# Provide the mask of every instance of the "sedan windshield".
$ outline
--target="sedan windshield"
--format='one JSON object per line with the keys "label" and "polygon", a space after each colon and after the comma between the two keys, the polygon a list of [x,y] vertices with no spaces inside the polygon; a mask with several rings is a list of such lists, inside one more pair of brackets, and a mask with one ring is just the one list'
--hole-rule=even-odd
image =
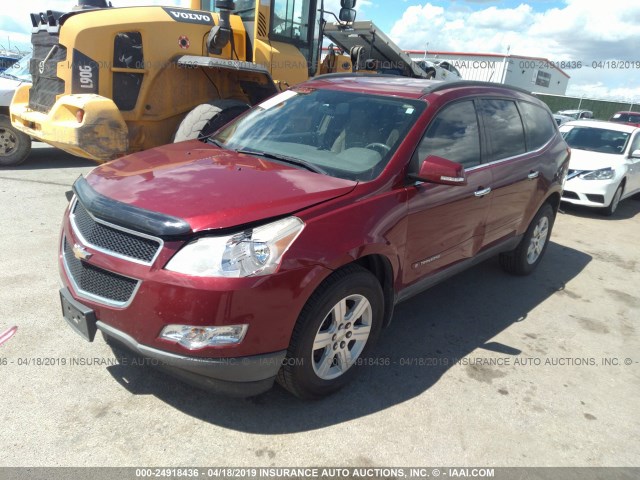
{"label": "sedan windshield", "polygon": [[28,54],[23,57],[16,63],[9,67],[3,72],[3,76],[14,79],[29,82],[31,82],[31,76],[29,70],[29,63],[32,55]]}
{"label": "sedan windshield", "polygon": [[568,130],[563,130],[563,135],[568,145],[572,148],[602,153],[615,154],[620,154],[625,150],[630,134],[618,131],[599,128],[585,127],[573,127]]}
{"label": "sedan windshield", "polygon": [[426,106],[424,102],[349,92],[300,88],[282,93],[264,102],[244,116],[228,125],[208,140],[224,148],[235,150],[346,179],[365,181],[376,178],[382,171],[408,131]]}

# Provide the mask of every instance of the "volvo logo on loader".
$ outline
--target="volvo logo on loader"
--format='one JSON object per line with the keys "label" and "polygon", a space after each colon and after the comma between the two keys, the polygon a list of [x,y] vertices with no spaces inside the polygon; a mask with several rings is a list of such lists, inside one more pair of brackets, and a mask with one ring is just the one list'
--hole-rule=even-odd
{"label": "volvo logo on loader", "polygon": [[164,10],[175,20],[180,22],[210,25],[214,24],[213,17],[209,14],[205,12],[194,11],[182,9],[174,9],[163,7]]}

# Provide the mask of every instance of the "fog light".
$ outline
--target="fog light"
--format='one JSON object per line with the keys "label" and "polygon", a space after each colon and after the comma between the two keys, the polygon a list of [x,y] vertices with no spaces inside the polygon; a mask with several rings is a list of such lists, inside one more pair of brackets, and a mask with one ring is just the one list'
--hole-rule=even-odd
{"label": "fog light", "polygon": [[241,342],[245,335],[249,325],[243,325],[221,326],[211,326],[207,327],[180,325],[169,325],[165,327],[160,334],[160,338],[177,343],[190,350],[195,350],[213,346],[233,345]]}
{"label": "fog light", "polygon": [[84,110],[80,109],[76,111],[76,119],[78,123],[82,123],[84,118],[84,114],[85,114]]}

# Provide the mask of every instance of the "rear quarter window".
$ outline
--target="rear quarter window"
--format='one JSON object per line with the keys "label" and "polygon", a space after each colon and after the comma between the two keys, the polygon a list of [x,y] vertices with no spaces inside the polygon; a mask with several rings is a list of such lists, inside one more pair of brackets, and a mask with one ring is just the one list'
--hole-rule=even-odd
{"label": "rear quarter window", "polygon": [[523,121],[525,125],[527,137],[527,146],[529,151],[536,150],[540,148],[550,141],[554,136],[556,132],[553,119],[545,109],[533,104],[525,102],[520,102],[520,109]]}

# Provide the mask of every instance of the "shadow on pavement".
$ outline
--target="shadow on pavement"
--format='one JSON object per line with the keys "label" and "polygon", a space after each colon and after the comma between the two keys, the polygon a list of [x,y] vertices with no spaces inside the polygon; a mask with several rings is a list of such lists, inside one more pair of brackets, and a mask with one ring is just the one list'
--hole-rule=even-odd
{"label": "shadow on pavement", "polygon": [[[318,429],[372,414],[405,402],[427,391],[452,367],[465,368],[454,364],[454,359],[461,359],[477,349],[485,349],[504,355],[518,355],[522,352],[516,347],[489,341],[516,322],[526,322],[529,313],[580,273],[593,258],[585,253],[551,242],[544,259],[534,274],[527,277],[516,277],[503,273],[496,258],[477,266],[397,306],[392,324],[385,330],[372,354],[380,365],[363,367],[358,377],[337,394],[315,402],[300,401],[277,385],[268,393],[249,399],[231,399],[204,392],[186,385],[156,370],[122,365],[108,367],[114,378],[132,393],[139,395],[153,395],[182,412],[215,425],[243,432],[266,434],[291,433]],[[437,359],[430,365],[417,365],[421,359]],[[484,373],[468,371],[469,375],[480,375]]]}
{"label": "shadow on pavement", "polygon": [[24,170],[56,169],[63,168],[76,168],[90,166],[95,166],[98,164],[90,160],[74,156],[59,149],[40,143],[35,143],[28,158],[20,165],[1,170],[13,170],[17,171]]}
{"label": "shadow on pavement", "polygon": [[622,201],[621,201],[615,213],[609,217],[602,215],[596,208],[592,208],[566,203],[561,204],[560,209],[563,213],[570,214],[577,217],[598,220],[605,222],[608,221],[614,221],[625,220],[634,218],[640,214],[640,194],[635,195]]}

